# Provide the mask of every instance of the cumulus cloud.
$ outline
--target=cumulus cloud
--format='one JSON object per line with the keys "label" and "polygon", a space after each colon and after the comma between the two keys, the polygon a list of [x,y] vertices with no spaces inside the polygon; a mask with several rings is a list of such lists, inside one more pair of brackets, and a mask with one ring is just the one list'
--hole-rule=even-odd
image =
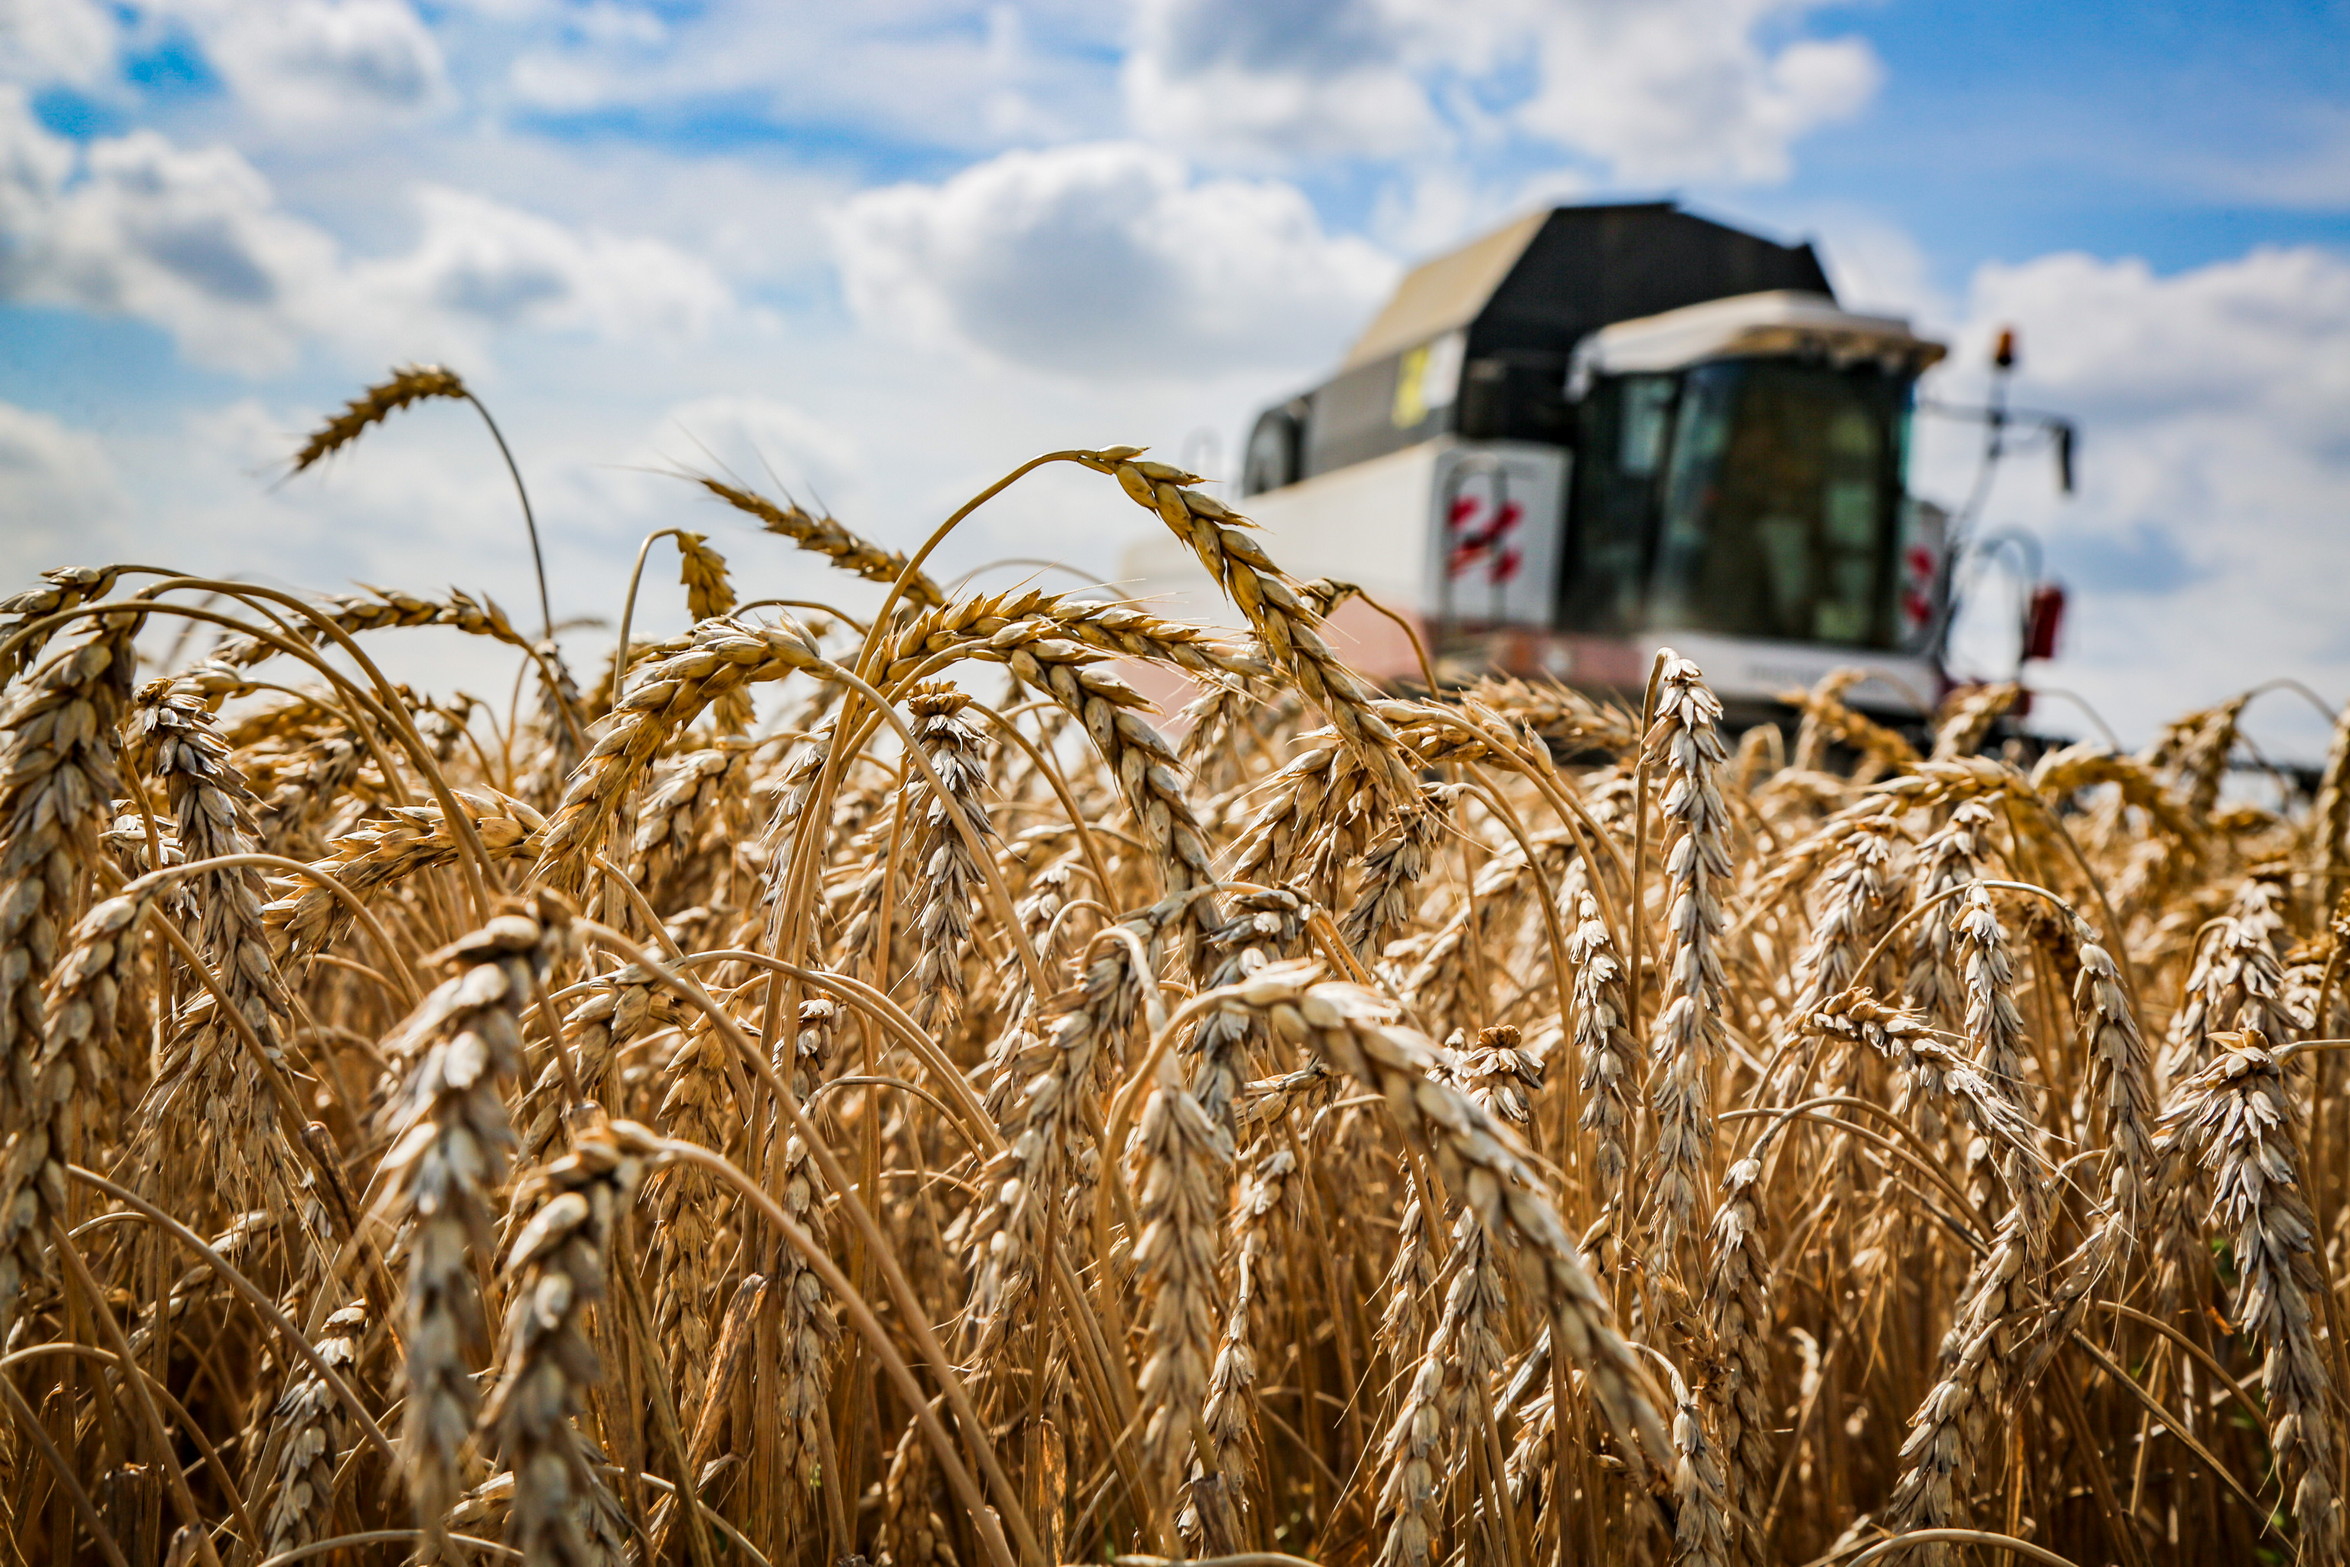
{"label": "cumulus cloud", "polygon": [[268,182],[229,148],[185,149],[146,129],[81,147],[46,133],[33,119],[21,93],[0,92],[0,284],[0,296],[147,319],[169,330],[194,358],[254,372],[280,368],[292,361],[302,323],[322,313],[317,291],[334,270],[336,246],[322,231],[276,210]]}
{"label": "cumulus cloud", "polygon": [[554,115],[612,113],[652,125],[718,125],[745,132],[814,131],[828,139],[869,137],[885,146],[917,145],[984,154],[1011,139],[1062,140],[1114,131],[1117,104],[1111,71],[1103,65],[1118,11],[1106,6],[974,3],[970,0],[866,0],[854,5],[777,5],[757,0],[712,0],[692,6],[607,0],[550,12],[554,24],[537,26],[506,74],[506,88],[520,105]]}
{"label": "cumulus cloud", "polygon": [[130,511],[104,446],[94,433],[69,427],[50,415],[0,402],[0,582],[15,584],[29,579],[35,572],[64,562],[97,558]]}
{"label": "cumulus cloud", "polygon": [[[2075,634],[2056,683],[2080,686],[2127,732],[2139,732],[2171,710],[2289,672],[2317,680],[2336,697],[2350,693],[2350,648],[2339,644],[2339,587],[2350,569],[2350,297],[2350,258],[2314,247],[2259,248],[2240,258],[2164,276],[2137,260],[2063,254],[1982,269],[1973,280],[1960,343],[1977,351],[1998,324],[2017,325],[2023,350],[2017,400],[2071,414],[2083,426],[2080,497],[2063,503],[2033,466],[2002,477],[1986,522],[2030,525],[2076,589]],[[1962,485],[1967,457],[1954,451],[1929,466],[1927,482],[1950,494]]]}
{"label": "cumulus cloud", "polygon": [[98,0],[0,0],[0,79],[37,84],[62,83],[84,88],[97,84],[114,64],[116,27]]}
{"label": "cumulus cloud", "polygon": [[699,336],[731,300],[726,286],[710,269],[661,241],[569,228],[468,192],[428,185],[415,194],[423,229],[415,248],[402,256],[352,267],[351,287],[397,319],[437,316],[471,330],[521,327],[578,332],[609,339]]}
{"label": "cumulus cloud", "polygon": [[272,0],[265,5],[239,0],[182,0],[181,8],[208,55],[248,111],[270,122],[309,128],[340,122],[373,121],[427,109],[447,98],[444,56],[432,33],[406,0]]}
{"label": "cumulus cloud", "polygon": [[1409,157],[1443,145],[1516,133],[1594,159],[1620,178],[1638,181],[1702,178],[1760,181],[1786,177],[1792,143],[1818,126],[1853,114],[1871,98],[1883,73],[1874,52],[1859,38],[1777,38],[1813,0],[1196,0],[1147,0],[1123,72],[1130,113],[1145,133],[1204,150],[1285,160],[1302,156]]}
{"label": "cumulus cloud", "polygon": [[1002,155],[938,185],[901,185],[862,193],[846,204],[833,226],[847,296],[861,319],[922,341],[967,343],[1010,361],[1063,371],[1182,378],[1244,366],[1288,365],[1324,358],[1345,340],[1394,280],[1395,264],[1361,240],[1328,234],[1303,194],[1285,182],[1197,179],[1172,155],[1132,144],[1099,144]]}
{"label": "cumulus cloud", "polygon": [[1427,90],[1413,69],[1439,50],[1419,17],[1387,0],[1342,0],[1335,4],[1266,3],[1262,0],[1154,0],[1142,8],[1136,45],[1124,61],[1124,87],[1135,123],[1148,134],[1219,152],[1374,157],[1400,155],[1425,147],[1440,125]]}
{"label": "cumulus cloud", "polygon": [[52,135],[34,121],[21,90],[0,87],[0,300],[22,300],[145,319],[167,330],[198,361],[254,374],[284,370],[313,339],[373,357],[481,345],[495,330],[520,326],[620,338],[699,332],[728,300],[727,288],[706,266],[659,242],[572,231],[477,196],[427,187],[416,194],[422,232],[412,250],[385,260],[353,260],[325,229],[281,209],[269,181],[228,147],[185,148],[148,129],[80,145]]}
{"label": "cumulus cloud", "polygon": [[1883,71],[1872,49],[1860,38],[1796,39],[1768,48],[1759,36],[1768,25],[1809,8],[1798,0],[1587,0],[1580,4],[1544,8],[1538,30],[1541,86],[1515,117],[1520,127],[1601,159],[1623,178],[1640,181],[1699,177],[1771,182],[1788,176],[1791,145],[1810,130],[1857,112],[1874,95]]}

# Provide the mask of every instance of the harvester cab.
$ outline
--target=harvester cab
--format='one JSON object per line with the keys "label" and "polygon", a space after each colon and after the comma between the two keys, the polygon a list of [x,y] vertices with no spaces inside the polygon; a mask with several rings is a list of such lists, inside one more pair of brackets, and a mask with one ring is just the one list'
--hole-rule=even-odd
{"label": "harvester cab", "polygon": [[[1575,206],[1536,212],[1409,273],[1328,382],[1260,413],[1242,452],[1241,508],[1265,529],[1268,552],[1296,575],[1351,582],[1418,625],[1447,683],[1495,670],[1637,698],[1657,647],[1669,643],[1697,660],[1735,717],[1771,717],[1780,694],[1850,665],[1867,671],[1845,699],[1897,721],[1921,719],[1940,697],[1951,585],[1949,514],[1908,492],[1905,473],[1917,376],[1945,353],[1899,319],[1844,310],[1810,245],[1783,246],[1660,203]],[[1344,657],[1383,679],[1417,681],[1418,655],[1395,624],[1355,601],[1333,613]],[[1214,611],[1183,574],[1180,547],[1163,536],[1137,547],[1123,573],[1137,590]]]}

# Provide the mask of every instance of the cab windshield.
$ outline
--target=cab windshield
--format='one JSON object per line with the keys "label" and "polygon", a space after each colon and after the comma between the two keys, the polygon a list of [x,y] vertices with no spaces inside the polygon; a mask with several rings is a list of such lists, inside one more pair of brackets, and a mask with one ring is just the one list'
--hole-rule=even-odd
{"label": "cab windshield", "polygon": [[1782,358],[1707,362],[1675,374],[1626,376],[1602,383],[1586,401],[1578,455],[1575,535],[1570,544],[1561,618],[1572,629],[1622,631],[1641,626],[1871,648],[1895,646],[1895,559],[1910,381],[1872,368],[1840,369]]}

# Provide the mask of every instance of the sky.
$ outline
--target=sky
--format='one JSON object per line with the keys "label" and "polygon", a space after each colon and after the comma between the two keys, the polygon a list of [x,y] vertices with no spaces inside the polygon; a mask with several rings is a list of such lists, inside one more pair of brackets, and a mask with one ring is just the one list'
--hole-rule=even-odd
{"label": "sky", "polygon": [[[677,472],[721,466],[907,548],[973,491],[1036,452],[1126,441],[1220,472],[1257,406],[1315,383],[1407,266],[1542,202],[1670,196],[1721,220],[1818,245],[1846,303],[1905,314],[1953,345],[1928,394],[1979,398],[1996,327],[2020,332],[2015,398],[2080,425],[2080,491],[2060,497],[2044,458],[2002,468],[1984,522],[2031,533],[2074,606],[2040,722],[2141,742],[2165,716],[2283,676],[2247,720],[2269,754],[2303,760],[2323,751],[2321,706],[2350,690],[2350,5],[1743,0],[1106,0],[970,5],[941,0],[0,0],[0,584],[28,583],[40,568],[127,558],[305,588],[466,586],[523,613],[534,602],[526,546],[494,447],[455,404],[408,410],[320,469],[288,479],[285,458],[322,413],[397,362],[446,361],[495,409],[533,487],[559,616],[616,619],[627,566],[649,529],[706,530],[753,595],[839,592],[839,584],[698,495]],[[1095,475],[1048,471],[982,511],[939,556],[948,574],[1024,556],[1109,576],[1150,519]],[[2015,587],[1988,578],[1957,641],[1960,664],[2000,674]],[[1965,436],[1926,431],[1913,477],[1920,492],[1955,499],[1972,475]],[[648,588],[639,625],[682,624],[675,588]]]}

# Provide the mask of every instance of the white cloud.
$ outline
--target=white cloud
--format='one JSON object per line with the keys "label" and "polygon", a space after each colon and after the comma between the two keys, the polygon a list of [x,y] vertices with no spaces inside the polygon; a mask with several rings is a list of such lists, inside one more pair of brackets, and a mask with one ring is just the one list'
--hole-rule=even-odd
{"label": "white cloud", "polygon": [[1791,145],[1810,130],[1855,113],[1874,95],[1883,71],[1873,51],[1861,39],[1795,40],[1770,50],[1758,37],[1765,25],[1809,8],[1799,0],[1588,0],[1581,4],[1543,8],[1539,32],[1541,87],[1515,118],[1521,127],[1602,159],[1622,178],[1639,182],[1699,177],[1771,182],[1789,175]]}
{"label": "white cloud", "polygon": [[98,0],[0,0],[0,79],[36,84],[60,82],[84,88],[97,84],[113,65],[116,39],[115,26]]}
{"label": "white cloud", "polygon": [[241,0],[183,0],[180,10],[247,111],[268,122],[314,130],[331,123],[370,122],[429,109],[448,97],[444,60],[435,37],[405,0],[273,0],[263,5]]}
{"label": "white cloud", "polygon": [[269,185],[241,156],[224,146],[189,151],[145,129],[78,148],[35,124],[20,93],[0,90],[0,226],[8,235],[8,250],[0,258],[0,295],[150,320],[170,331],[193,357],[254,372],[285,367],[295,355],[301,324],[321,314],[314,295],[335,267],[335,243],[320,231],[275,209]]}
{"label": "white cloud", "polygon": [[1128,143],[1003,154],[938,186],[902,185],[861,193],[846,204],[833,226],[848,299],[865,322],[926,342],[961,341],[1008,360],[1077,373],[1191,378],[1236,367],[1309,363],[1333,353],[1393,282],[1395,265],[1360,239],[1328,235],[1304,195],[1285,183],[1224,178],[1194,182],[1180,159]]}
{"label": "white cloud", "polygon": [[698,334],[729,301],[727,288],[707,266],[660,242],[573,231],[474,195],[428,187],[416,193],[422,233],[411,250],[389,259],[353,261],[327,231],[280,208],[268,180],[230,147],[184,148],[147,129],[79,147],[40,128],[16,88],[0,92],[0,296],[145,319],[165,328],[195,360],[258,375],[290,368],[310,340],[375,357],[480,348],[492,332],[518,326],[626,338]]}
{"label": "white cloud", "polygon": [[104,446],[94,433],[70,428],[50,415],[0,402],[0,581],[13,585],[28,580],[36,571],[67,563],[94,563],[110,553],[109,543],[127,517],[129,509]]}
{"label": "white cloud", "polygon": [[[2075,590],[2071,647],[2049,678],[2084,691],[2124,732],[2142,735],[2158,719],[2284,673],[2302,676],[2336,699],[2350,695],[2350,638],[2343,635],[2338,586],[2350,573],[2350,258],[2314,247],[2257,249],[2240,258],[2163,277],[2142,262],[2064,253],[1976,274],[1959,343],[1974,357],[1948,379],[1979,386],[1981,347],[2000,323],[2018,326],[2022,353],[2016,400],[2073,415],[2082,425],[2080,497],[2061,503],[2038,462],[2001,477],[1986,523],[2031,525]],[[1946,494],[1962,488],[1970,459],[1947,448],[1928,476]],[[2288,753],[2311,754],[2320,741],[2294,734]]]}
{"label": "white cloud", "polygon": [[512,327],[575,331],[610,339],[699,336],[731,300],[726,286],[710,269],[661,241],[576,230],[464,191],[429,185],[415,193],[423,230],[414,249],[391,260],[361,263],[350,269],[353,292],[383,308],[390,318],[378,331],[391,331],[397,321],[440,318],[467,334]]}
{"label": "white cloud", "polygon": [[1441,47],[1408,8],[1375,0],[1342,0],[1335,4],[1297,4],[1268,0],[1151,0],[1141,8],[1136,45],[1126,58],[1122,81],[1136,126],[1149,135],[1224,154],[1277,152],[1282,159],[1323,155],[1398,156],[1426,147],[1440,128],[1429,94],[1412,69]]}
{"label": "white cloud", "polygon": [[1859,38],[1765,40],[1811,8],[1814,0],[1392,0],[1146,0],[1123,74],[1130,114],[1145,133],[1222,156],[1420,158],[1513,131],[1599,161],[1620,179],[1644,182],[1690,178],[1768,181],[1786,177],[1791,145],[1809,131],[1861,109],[1883,74],[1874,52]]}
{"label": "white cloud", "polygon": [[1115,129],[1113,74],[1101,60],[1112,9],[1064,1],[1015,7],[962,0],[865,0],[853,5],[776,5],[760,0],[716,0],[689,8],[608,2],[540,19],[505,73],[506,90],[524,108],[560,115],[606,112],[662,122],[764,129],[792,127],[827,139],[868,137],[885,146],[950,147],[978,154],[1011,139],[1065,140]]}

